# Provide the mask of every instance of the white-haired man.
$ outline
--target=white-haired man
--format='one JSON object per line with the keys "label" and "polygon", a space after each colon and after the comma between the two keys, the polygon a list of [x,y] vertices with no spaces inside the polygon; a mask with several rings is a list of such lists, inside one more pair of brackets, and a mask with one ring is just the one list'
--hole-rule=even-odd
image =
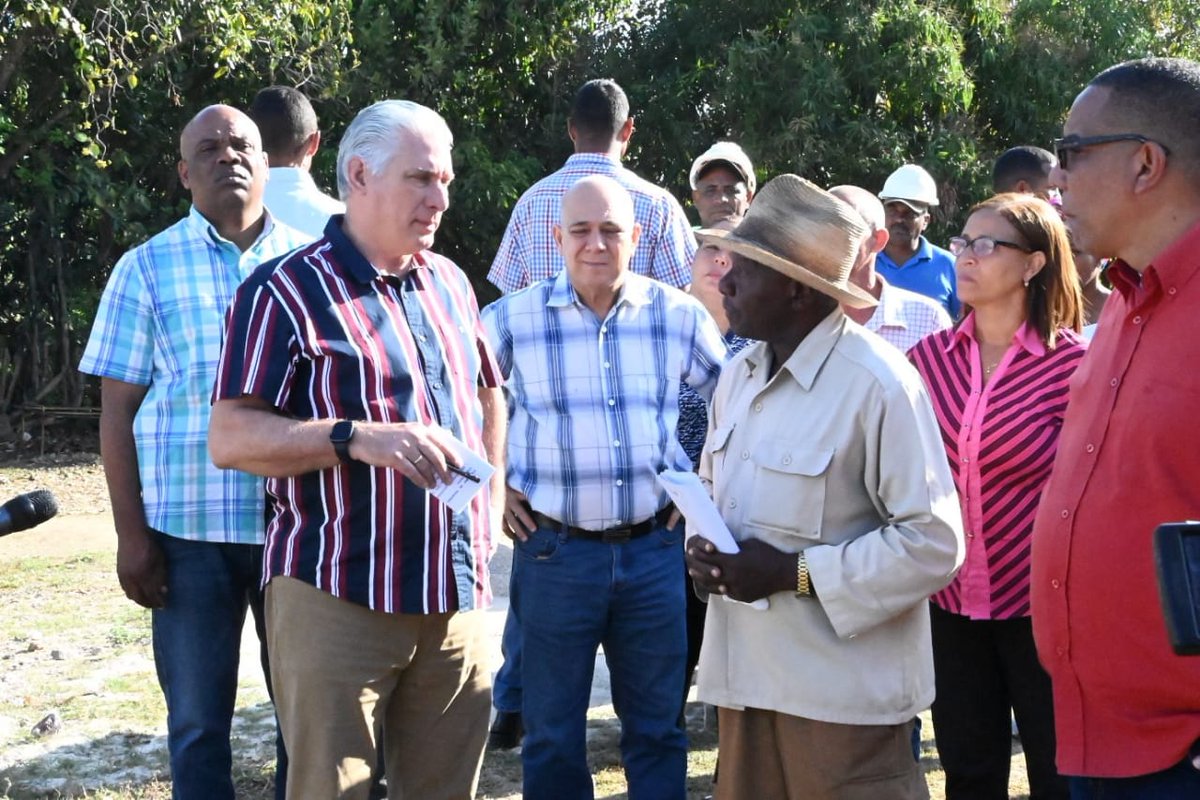
{"label": "white-haired man", "polygon": [[278,658],[273,670],[281,725],[290,750],[289,797],[365,798],[381,734],[390,794],[397,797],[460,798],[474,794],[487,730],[489,676],[482,608],[490,602],[487,569],[494,509],[485,491],[458,514],[426,490],[450,478],[451,435],[498,464],[503,422],[498,370],[483,333],[469,280],[453,263],[430,252],[452,181],[451,133],[439,114],[413,103],[390,99],[362,110],[342,139],[338,162],[339,189],[347,204],[346,217],[334,217],[323,238],[260,269],[239,291],[230,310],[208,441],[214,462],[267,476],[267,492],[273,500],[265,562],[269,644]]}

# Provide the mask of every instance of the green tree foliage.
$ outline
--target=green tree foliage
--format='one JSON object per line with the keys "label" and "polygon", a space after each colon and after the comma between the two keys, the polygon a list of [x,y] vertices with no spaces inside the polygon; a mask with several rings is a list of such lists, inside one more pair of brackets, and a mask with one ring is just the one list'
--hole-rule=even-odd
{"label": "green tree foliage", "polygon": [[0,402],[80,402],[84,388],[74,369],[106,275],[120,253],[177,217],[187,204],[175,178],[176,136],[184,121],[205,104],[224,101],[239,103],[268,76],[275,80],[335,87],[346,57],[348,9],[336,2],[275,3],[268,0],[246,0],[235,5],[206,0],[68,0],[20,0],[0,5]]}
{"label": "green tree foliage", "polygon": [[960,222],[963,206],[986,195],[991,161],[1004,148],[1017,143],[1049,144],[1076,92],[1100,68],[1127,58],[1153,54],[1199,56],[1200,0],[763,0],[745,5],[721,0],[301,0],[285,3],[264,0],[0,0],[0,406],[32,401],[74,404],[89,398],[74,369],[107,273],[121,252],[179,218],[188,203],[175,175],[175,138],[186,119],[211,101],[245,106],[258,88],[275,82],[300,86],[314,100],[326,137],[315,167],[319,182],[332,187],[335,144],[354,113],[374,100],[404,96],[441,110],[456,135],[456,180],[438,246],[471,273],[484,301],[495,295],[483,280],[512,205],[529,184],[559,166],[571,149],[564,130],[573,91],[585,77],[612,76],[627,89],[638,121],[628,164],[685,198],[690,160],[718,138],[738,139],[755,159],[761,177],[795,171],[823,184],[852,183],[876,189],[889,171],[908,160],[924,164],[938,180],[943,200],[938,239]]}

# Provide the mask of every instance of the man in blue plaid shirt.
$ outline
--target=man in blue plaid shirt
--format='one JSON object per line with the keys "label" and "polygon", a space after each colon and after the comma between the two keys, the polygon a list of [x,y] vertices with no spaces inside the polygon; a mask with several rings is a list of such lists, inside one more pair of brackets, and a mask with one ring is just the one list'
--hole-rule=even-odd
{"label": "man in blue plaid shirt", "polygon": [[689,462],[676,438],[680,380],[709,397],[727,352],[719,328],[697,299],[628,269],[640,233],[629,194],[610,177],[592,176],[581,180],[564,195],[555,235],[566,261],[566,270],[485,308],[484,321],[503,375],[510,408],[505,530],[515,541],[510,607],[523,632],[524,797],[528,800],[593,797],[586,755],[586,716],[597,647],[603,645],[611,679],[614,708],[622,724],[621,748],[631,797],[681,800],[685,796],[686,738],[677,721],[686,654],[682,552],[683,528],[655,479],[663,469],[689,469]]}
{"label": "man in blue plaid shirt", "polygon": [[510,293],[560,273],[564,265],[563,257],[555,243],[553,232],[563,194],[580,178],[590,175],[605,175],[617,181],[632,196],[635,219],[643,232],[630,266],[632,271],[677,287],[685,287],[690,281],[690,267],[697,245],[681,205],[668,191],[643,179],[620,164],[635,129],[625,92],[613,80],[597,79],[587,82],[577,91],[567,128],[575,149],[562,168],[532,185],[516,204],[487,278],[504,293]]}
{"label": "man in blue plaid shirt", "polygon": [[[101,449],[118,538],[117,571],[121,587],[132,601],[151,609],[155,663],[168,711],[168,743],[174,800],[234,798],[229,737],[236,690],[241,633],[247,607],[252,609],[261,642],[264,634],[260,585],[265,496],[259,478],[212,466],[205,443],[225,312],[237,286],[257,265],[305,243],[306,236],[272,220],[262,203],[268,165],[256,126],[246,115],[228,106],[209,106],[191,120],[180,137],[179,177],[194,202],[186,217],[120,258],[106,286],[79,370],[101,378]],[[283,797],[282,769],[276,796]]]}

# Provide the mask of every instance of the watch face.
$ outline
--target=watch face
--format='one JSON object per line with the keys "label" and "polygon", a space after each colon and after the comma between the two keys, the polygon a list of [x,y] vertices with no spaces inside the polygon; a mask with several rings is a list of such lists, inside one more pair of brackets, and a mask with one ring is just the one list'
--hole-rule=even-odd
{"label": "watch face", "polygon": [[330,440],[336,444],[344,444],[349,442],[353,436],[354,431],[353,426],[353,422],[348,420],[342,420],[335,424],[330,435]]}

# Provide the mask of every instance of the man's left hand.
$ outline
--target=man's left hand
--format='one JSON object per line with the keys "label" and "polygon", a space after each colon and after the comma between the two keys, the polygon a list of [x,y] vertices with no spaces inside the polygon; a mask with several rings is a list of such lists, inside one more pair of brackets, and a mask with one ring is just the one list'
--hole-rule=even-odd
{"label": "man's left hand", "polygon": [[795,590],[796,582],[796,555],[784,552],[758,539],[749,539],[739,543],[741,550],[736,554],[722,554],[707,539],[697,536],[688,541],[685,557],[689,574],[697,585],[711,594],[722,594],[743,602],[751,602],[781,591]]}

